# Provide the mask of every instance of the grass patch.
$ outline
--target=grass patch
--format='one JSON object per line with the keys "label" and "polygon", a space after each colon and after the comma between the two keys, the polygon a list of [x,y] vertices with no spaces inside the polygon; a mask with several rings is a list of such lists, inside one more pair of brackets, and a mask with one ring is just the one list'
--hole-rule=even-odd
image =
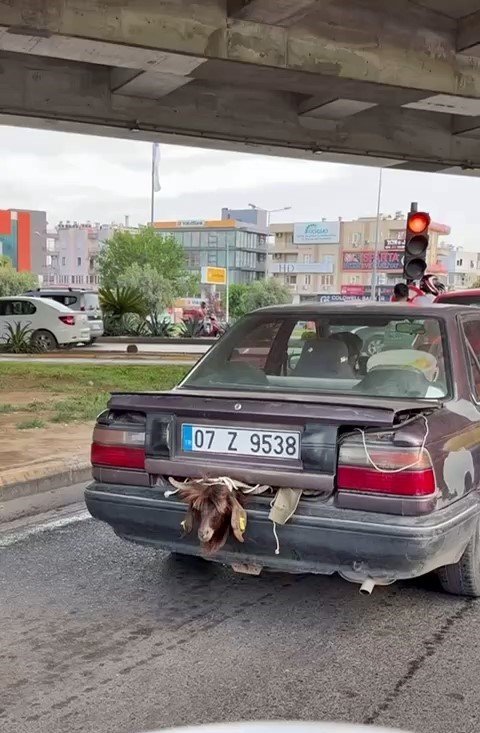
{"label": "grass patch", "polygon": [[55,365],[4,362],[0,364],[0,385],[16,391],[26,390],[60,393],[76,392],[80,390],[115,391],[156,391],[170,388],[180,381],[188,369],[182,366],[168,365]]}
{"label": "grass patch", "polygon": [[45,427],[45,423],[37,417],[33,419],[27,420],[18,423],[17,428],[19,430],[24,430],[37,429]]}
{"label": "grass patch", "polygon": [[[187,367],[168,365],[52,365],[25,363],[0,363],[0,384],[5,391],[32,393],[32,402],[24,406],[0,405],[0,411],[5,413],[19,411],[41,415],[42,419],[49,422],[63,423],[92,421],[106,407],[111,391],[135,392],[167,390],[176,385],[188,371]],[[35,427],[43,427],[43,422],[38,418],[33,418],[17,425],[18,429],[29,429]],[[51,394],[57,395],[52,399]]]}
{"label": "grass patch", "polygon": [[68,423],[74,421],[80,421],[84,422],[94,420],[100,412],[106,408],[110,394],[102,391],[101,393],[90,395],[84,395],[78,398],[73,398],[63,401],[55,403],[54,408],[54,413],[51,418],[51,422],[58,423]]}

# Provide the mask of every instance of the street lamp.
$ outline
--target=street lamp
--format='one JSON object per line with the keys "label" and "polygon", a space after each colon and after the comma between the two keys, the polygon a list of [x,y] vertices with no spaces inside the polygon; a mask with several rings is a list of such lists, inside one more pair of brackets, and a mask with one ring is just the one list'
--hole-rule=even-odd
{"label": "street lamp", "polygon": [[273,209],[265,209],[249,202],[248,206],[253,209],[264,211],[267,213],[267,229],[269,229],[270,223],[271,214],[289,210],[293,209],[291,206],[287,206],[279,208]]}

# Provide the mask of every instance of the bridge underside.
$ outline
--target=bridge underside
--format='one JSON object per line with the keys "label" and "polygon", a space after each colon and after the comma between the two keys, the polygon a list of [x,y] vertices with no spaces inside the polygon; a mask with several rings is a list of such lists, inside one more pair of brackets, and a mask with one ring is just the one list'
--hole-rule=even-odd
{"label": "bridge underside", "polygon": [[0,123],[268,153],[330,161],[390,166],[395,168],[477,175],[480,171],[480,0],[257,0],[130,0],[0,0]]}

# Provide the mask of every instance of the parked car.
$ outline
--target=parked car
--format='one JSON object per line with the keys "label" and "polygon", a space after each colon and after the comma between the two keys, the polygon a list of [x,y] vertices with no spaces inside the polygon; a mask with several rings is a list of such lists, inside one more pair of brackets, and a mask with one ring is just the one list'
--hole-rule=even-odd
{"label": "parked car", "polygon": [[22,296],[0,297],[0,343],[7,338],[8,332],[7,327],[9,323],[14,328],[18,323],[32,331],[31,338],[32,343],[37,349],[46,351],[55,349],[59,346],[69,346],[81,342],[87,342],[90,338],[90,329],[86,314],[76,313],[60,303],[47,299]]}
{"label": "parked car", "polygon": [[[257,311],[238,321],[173,391],[146,394],[115,393],[94,428],[92,450],[93,482],[85,491],[87,507],[93,516],[108,523],[122,538],[187,556],[204,554],[239,571],[259,573],[263,568],[289,572],[336,573],[370,593],[375,584],[386,584],[436,571],[446,592],[480,597],[480,313],[470,307],[424,305],[413,309],[407,304],[350,303],[331,305],[275,306]],[[350,337],[361,327],[382,332],[383,351],[363,359],[346,347],[361,340]],[[313,336],[305,340],[298,360],[289,358],[298,348],[299,322],[313,323]],[[231,526],[209,521],[230,504]],[[212,496],[211,516],[205,526],[204,503]],[[190,530],[198,526],[198,539]]]}
{"label": "parked car", "polygon": [[480,306],[480,289],[468,289],[468,290],[444,292],[440,293],[435,300],[436,303],[453,304]]}
{"label": "parked car", "polygon": [[25,294],[34,297],[47,298],[63,304],[64,305],[74,311],[86,313],[89,322],[90,330],[90,335],[89,344],[94,343],[97,338],[103,336],[104,332],[104,324],[98,296],[97,292],[76,288],[40,288]]}

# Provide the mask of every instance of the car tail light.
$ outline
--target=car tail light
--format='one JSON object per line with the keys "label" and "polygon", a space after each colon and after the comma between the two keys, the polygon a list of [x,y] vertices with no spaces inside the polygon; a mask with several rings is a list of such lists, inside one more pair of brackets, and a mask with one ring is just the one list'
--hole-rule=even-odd
{"label": "car tail light", "polygon": [[59,320],[65,324],[66,325],[70,326],[74,326],[75,324],[75,316],[73,315],[62,315],[64,316],[59,316]]}
{"label": "car tail light", "polygon": [[143,470],[145,462],[145,453],[144,448],[132,447],[125,445],[118,446],[108,445],[93,442],[91,448],[91,463],[95,466],[113,467],[131,469]]}
{"label": "car tail light", "polygon": [[118,412],[106,411],[99,416],[93,432],[93,440],[91,448],[91,464],[96,466],[144,470],[145,458],[145,415],[140,413]]}
{"label": "car tail light", "polygon": [[395,445],[392,435],[367,434],[346,438],[339,449],[337,476],[337,488],[342,491],[366,492],[392,496],[411,497],[433,496],[436,491],[435,477],[429,453],[424,446],[404,446]]}

